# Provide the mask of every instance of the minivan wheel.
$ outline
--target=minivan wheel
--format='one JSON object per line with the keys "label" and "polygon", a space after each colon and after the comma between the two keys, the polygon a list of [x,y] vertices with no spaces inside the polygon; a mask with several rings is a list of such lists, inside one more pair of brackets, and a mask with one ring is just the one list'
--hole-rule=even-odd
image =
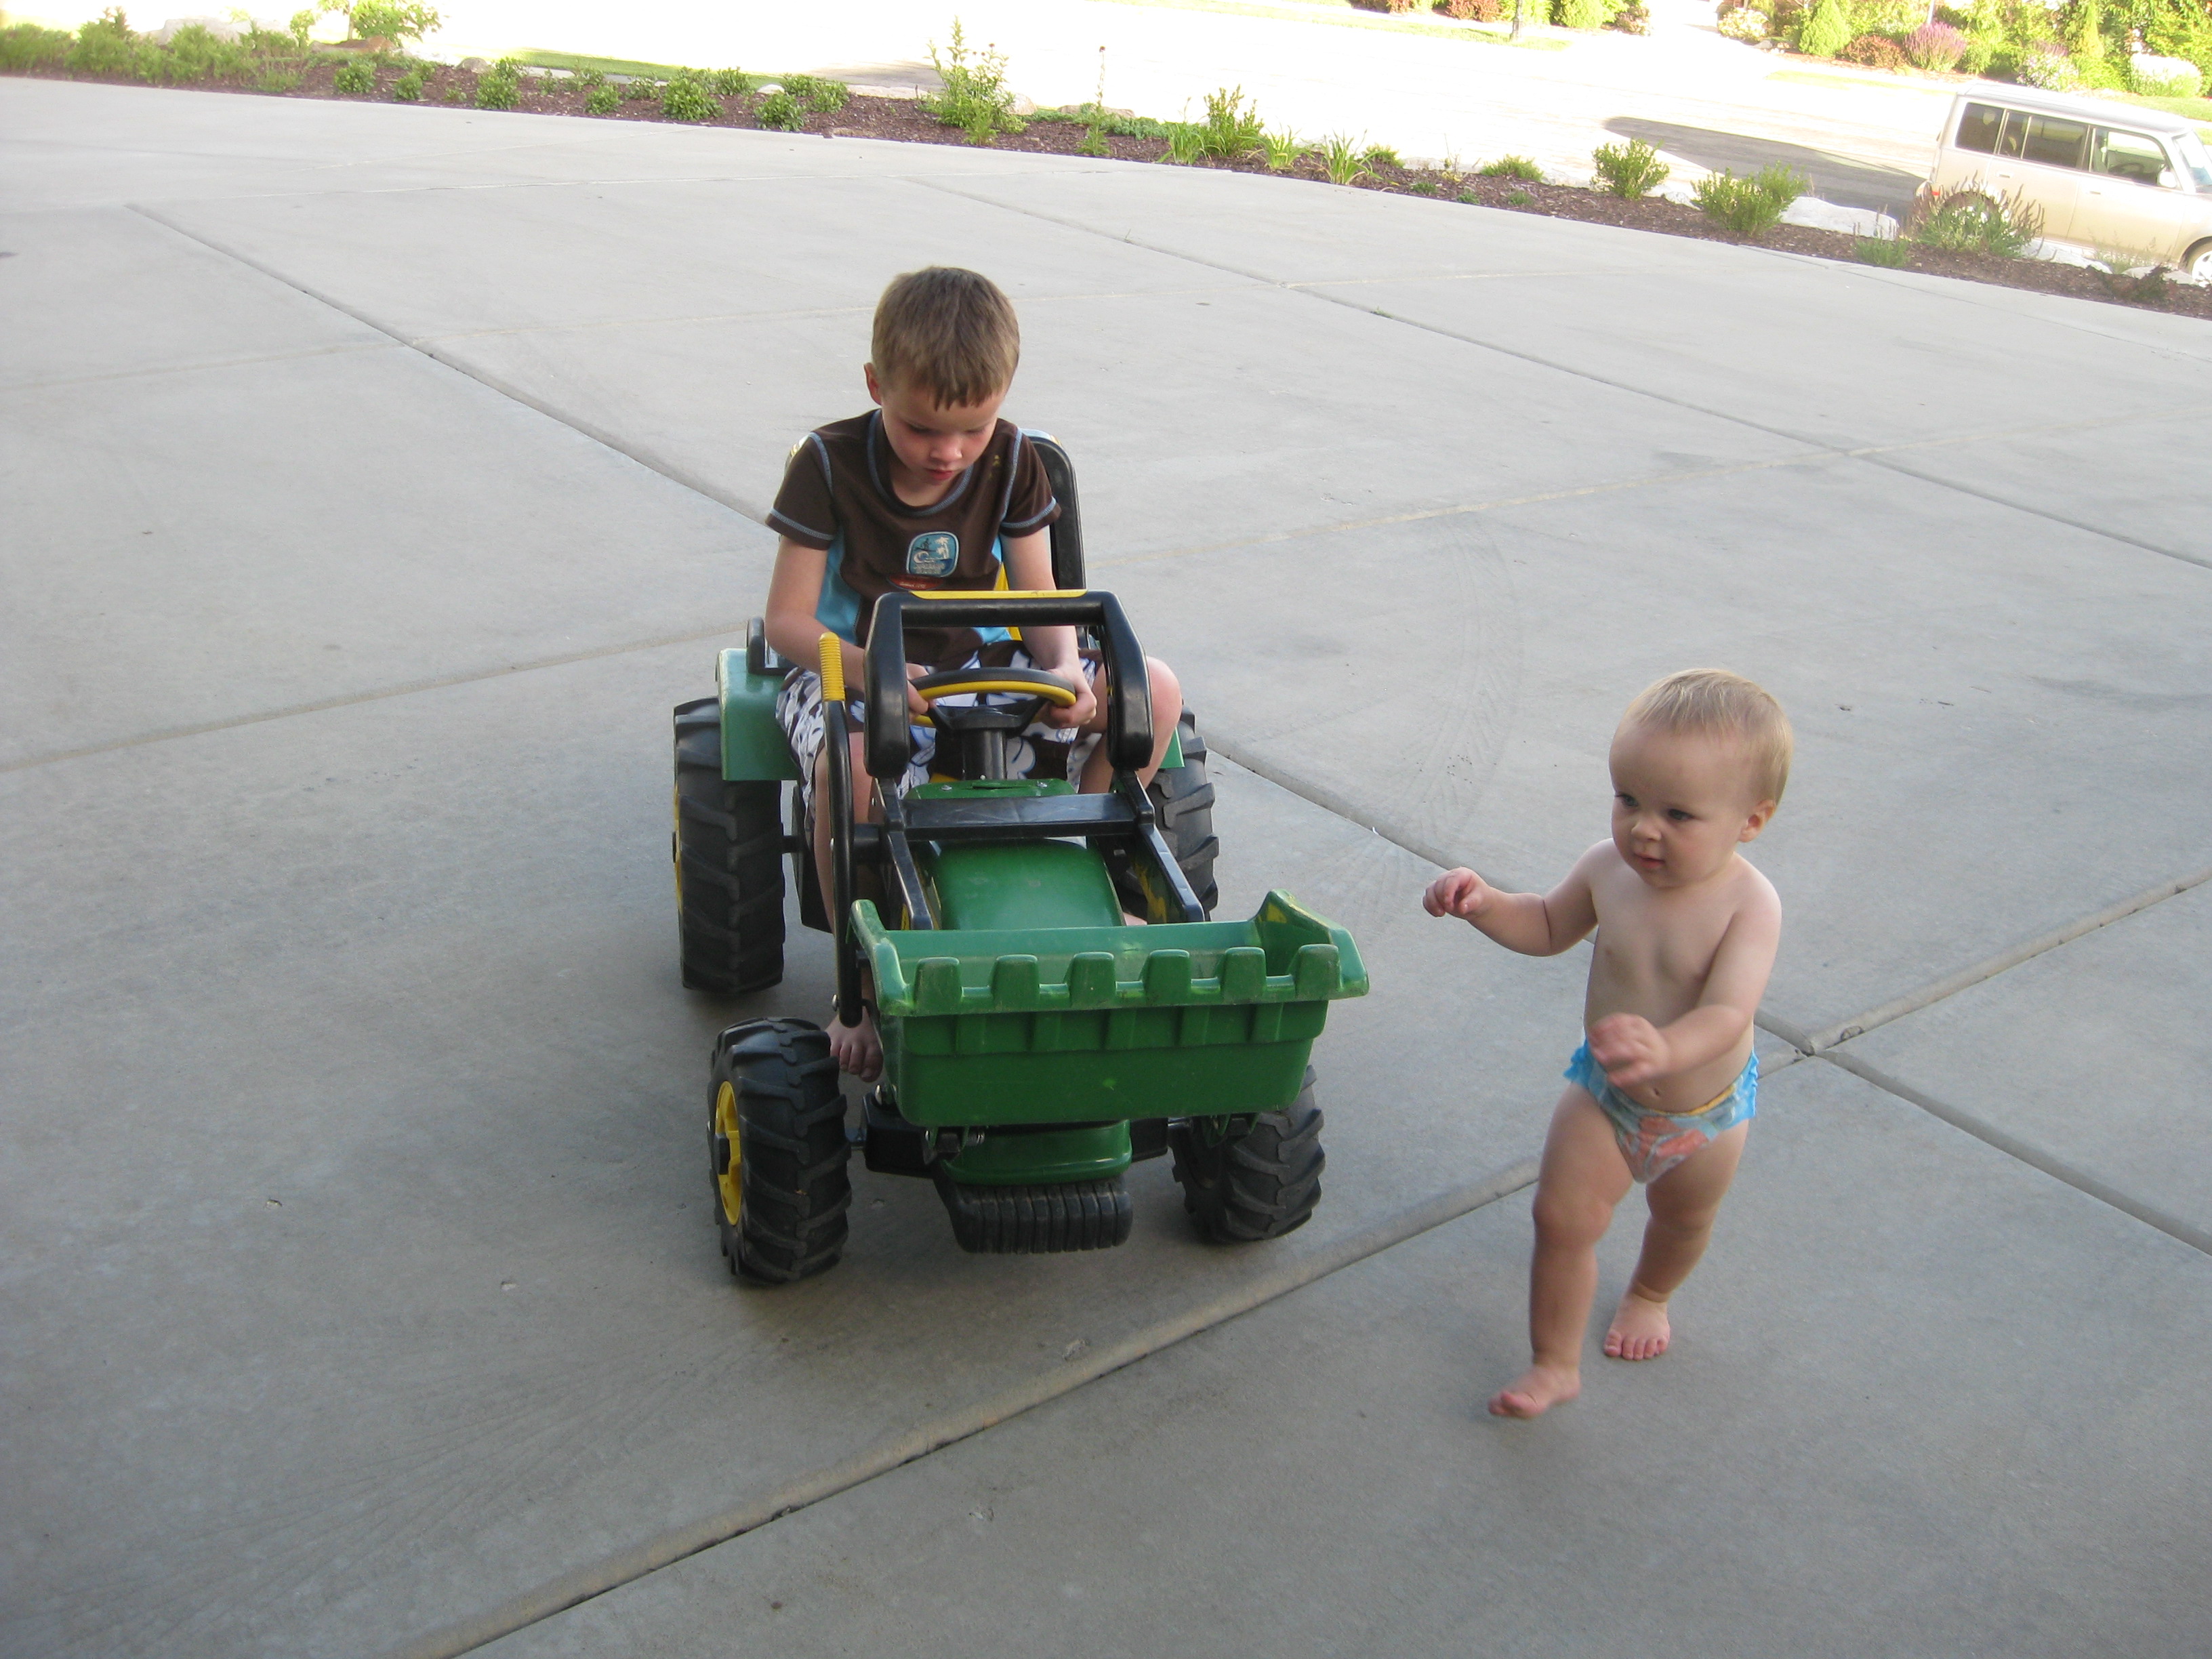
{"label": "minivan wheel", "polygon": [[2192,247],[2184,257],[2182,266],[2185,274],[2198,280],[2212,282],[2212,239],[2208,239]]}

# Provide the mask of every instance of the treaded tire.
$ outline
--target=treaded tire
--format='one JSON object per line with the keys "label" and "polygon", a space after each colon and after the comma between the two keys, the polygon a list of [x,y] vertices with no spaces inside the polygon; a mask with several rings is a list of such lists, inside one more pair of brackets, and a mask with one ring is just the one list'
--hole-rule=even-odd
{"label": "treaded tire", "polygon": [[728,782],[722,778],[720,701],[706,697],[678,705],[674,711],[675,823],[672,848],[675,866],[683,982],[687,988],[734,995],[776,985],[782,976],[785,931],[781,785],[773,781]]}
{"label": "treaded tire", "polygon": [[1301,1094],[1287,1109],[1255,1115],[1247,1133],[1212,1142],[1201,1121],[1177,1121],[1169,1131],[1174,1176],[1184,1189],[1185,1206],[1204,1237],[1218,1244],[1280,1238],[1308,1221],[1319,1201],[1325,1158],[1320,1139],[1324,1117],[1313,1098],[1315,1074],[1309,1066]]}
{"label": "treaded tire", "polygon": [[709,1096],[709,1152],[720,1245],[732,1273],[750,1282],[778,1285],[820,1273],[837,1262],[848,1235],[847,1212],[851,1202],[843,1101],[826,1033],[805,1020],[774,1019],[746,1022],[724,1030],[713,1049]]}
{"label": "treaded tire", "polygon": [[1207,774],[1208,751],[1192,711],[1184,709],[1179,723],[1184,767],[1157,773],[1146,789],[1158,815],[1162,834],[1206,915],[1212,916],[1218,902],[1218,888],[1213,870],[1219,845],[1211,825],[1215,792]]}

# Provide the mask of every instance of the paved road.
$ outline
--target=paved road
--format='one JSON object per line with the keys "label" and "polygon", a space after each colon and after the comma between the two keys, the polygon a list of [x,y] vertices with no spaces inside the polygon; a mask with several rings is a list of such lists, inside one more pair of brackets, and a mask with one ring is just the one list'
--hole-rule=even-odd
{"label": "paved road", "polygon": [[[1291,1652],[2187,1654],[2201,1644],[2212,1470],[2200,1409],[2212,1341],[2208,1043],[2191,994],[2212,930],[2203,813],[2212,592],[2201,324],[2000,289],[1291,182],[967,151],[0,81],[0,457],[3,884],[1,1651],[37,1656],[785,1651],[1159,1653],[1204,1629]],[[854,407],[869,307],[888,274],[934,258],[985,265],[1022,305],[1027,349],[1015,410],[1079,456],[1097,570],[1189,685],[1221,748],[1226,903],[1283,884],[1358,932],[1377,990],[1334,1016],[1319,1056],[1331,1125],[1328,1196],[1314,1225],[1269,1251],[1223,1255],[1189,1240],[1160,1164],[1139,1169],[1137,1237],[1102,1258],[963,1258],[927,1188],[862,1176],[848,1261],[785,1294],[737,1291],[715,1256],[699,1147],[705,1044],[732,1017],[823,1006],[817,952],[768,997],[716,1004],[677,988],[665,881],[666,718],[758,603],[772,544],[758,521],[791,435]],[[1514,960],[1413,909],[1436,859],[1540,882],[1603,830],[1602,750],[1620,705],[1660,672],[1707,660],[1762,678],[1797,720],[1799,775],[1759,854],[1790,908],[1764,1046],[1772,1070],[1744,1177],[1663,1364],[1594,1369],[1584,1401],[1535,1426],[1492,1424],[1480,1401],[1518,1360],[1526,1196],[1516,1189],[1575,1033],[1579,964]]]}

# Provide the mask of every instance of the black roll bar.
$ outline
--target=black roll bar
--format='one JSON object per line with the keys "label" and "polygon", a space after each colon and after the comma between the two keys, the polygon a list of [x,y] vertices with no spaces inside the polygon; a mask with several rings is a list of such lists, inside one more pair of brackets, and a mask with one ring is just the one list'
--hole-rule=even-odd
{"label": "black roll bar", "polygon": [[1145,656],[1114,595],[1101,592],[1028,595],[978,593],[955,599],[929,599],[900,590],[879,596],[872,611],[866,648],[866,757],[868,772],[879,780],[902,776],[911,758],[911,738],[905,698],[907,684],[904,629],[908,613],[927,626],[1021,628],[1063,625],[1091,629],[1102,648],[1108,715],[1104,741],[1110,763],[1119,771],[1135,772],[1151,763],[1154,746],[1152,713]]}

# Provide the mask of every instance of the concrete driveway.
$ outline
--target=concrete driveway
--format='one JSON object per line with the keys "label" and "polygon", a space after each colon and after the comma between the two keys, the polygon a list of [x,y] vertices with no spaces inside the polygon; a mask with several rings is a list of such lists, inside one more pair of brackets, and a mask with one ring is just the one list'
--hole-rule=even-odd
{"label": "concrete driveway", "polygon": [[[0,80],[2,899],[0,1651],[32,1656],[1260,1651],[1529,1655],[2202,1652],[2211,1528],[2212,1099],[2204,1019],[2212,601],[2203,325],[2030,294],[1277,179],[933,148]],[[860,1174],[846,1262],[785,1292],[739,1291],[716,1255],[701,1146],[706,1044],[734,1018],[824,1008],[824,954],[798,933],[783,987],[736,1003],[680,990],[666,884],[667,719],[758,605],[774,544],[759,521],[793,437],[859,406],[869,310],[888,275],[934,260],[988,270],[1022,307],[1027,356],[1010,412],[1066,440],[1081,467],[1094,571],[1183,677],[1219,753],[1225,908],[1285,885],[1361,938],[1376,990],[1335,1013],[1317,1056],[1330,1125],[1328,1196],[1310,1228],[1252,1253],[1194,1243],[1161,1163],[1135,1170],[1136,1237],[1100,1257],[963,1257],[927,1186]],[[1581,962],[1514,959],[1416,908],[1437,860],[1540,884],[1605,829],[1604,747],[1627,697],[1663,671],[1714,661],[1762,679],[1796,720],[1799,771],[1759,855],[1789,910],[1762,1044],[1772,1073],[1742,1177],[1661,1364],[1592,1367],[1583,1400],[1534,1425],[1492,1422],[1481,1402],[1520,1364],[1528,1168],[1576,1030]],[[1626,1272],[1632,1215],[1610,1241],[1601,1304]]]}

